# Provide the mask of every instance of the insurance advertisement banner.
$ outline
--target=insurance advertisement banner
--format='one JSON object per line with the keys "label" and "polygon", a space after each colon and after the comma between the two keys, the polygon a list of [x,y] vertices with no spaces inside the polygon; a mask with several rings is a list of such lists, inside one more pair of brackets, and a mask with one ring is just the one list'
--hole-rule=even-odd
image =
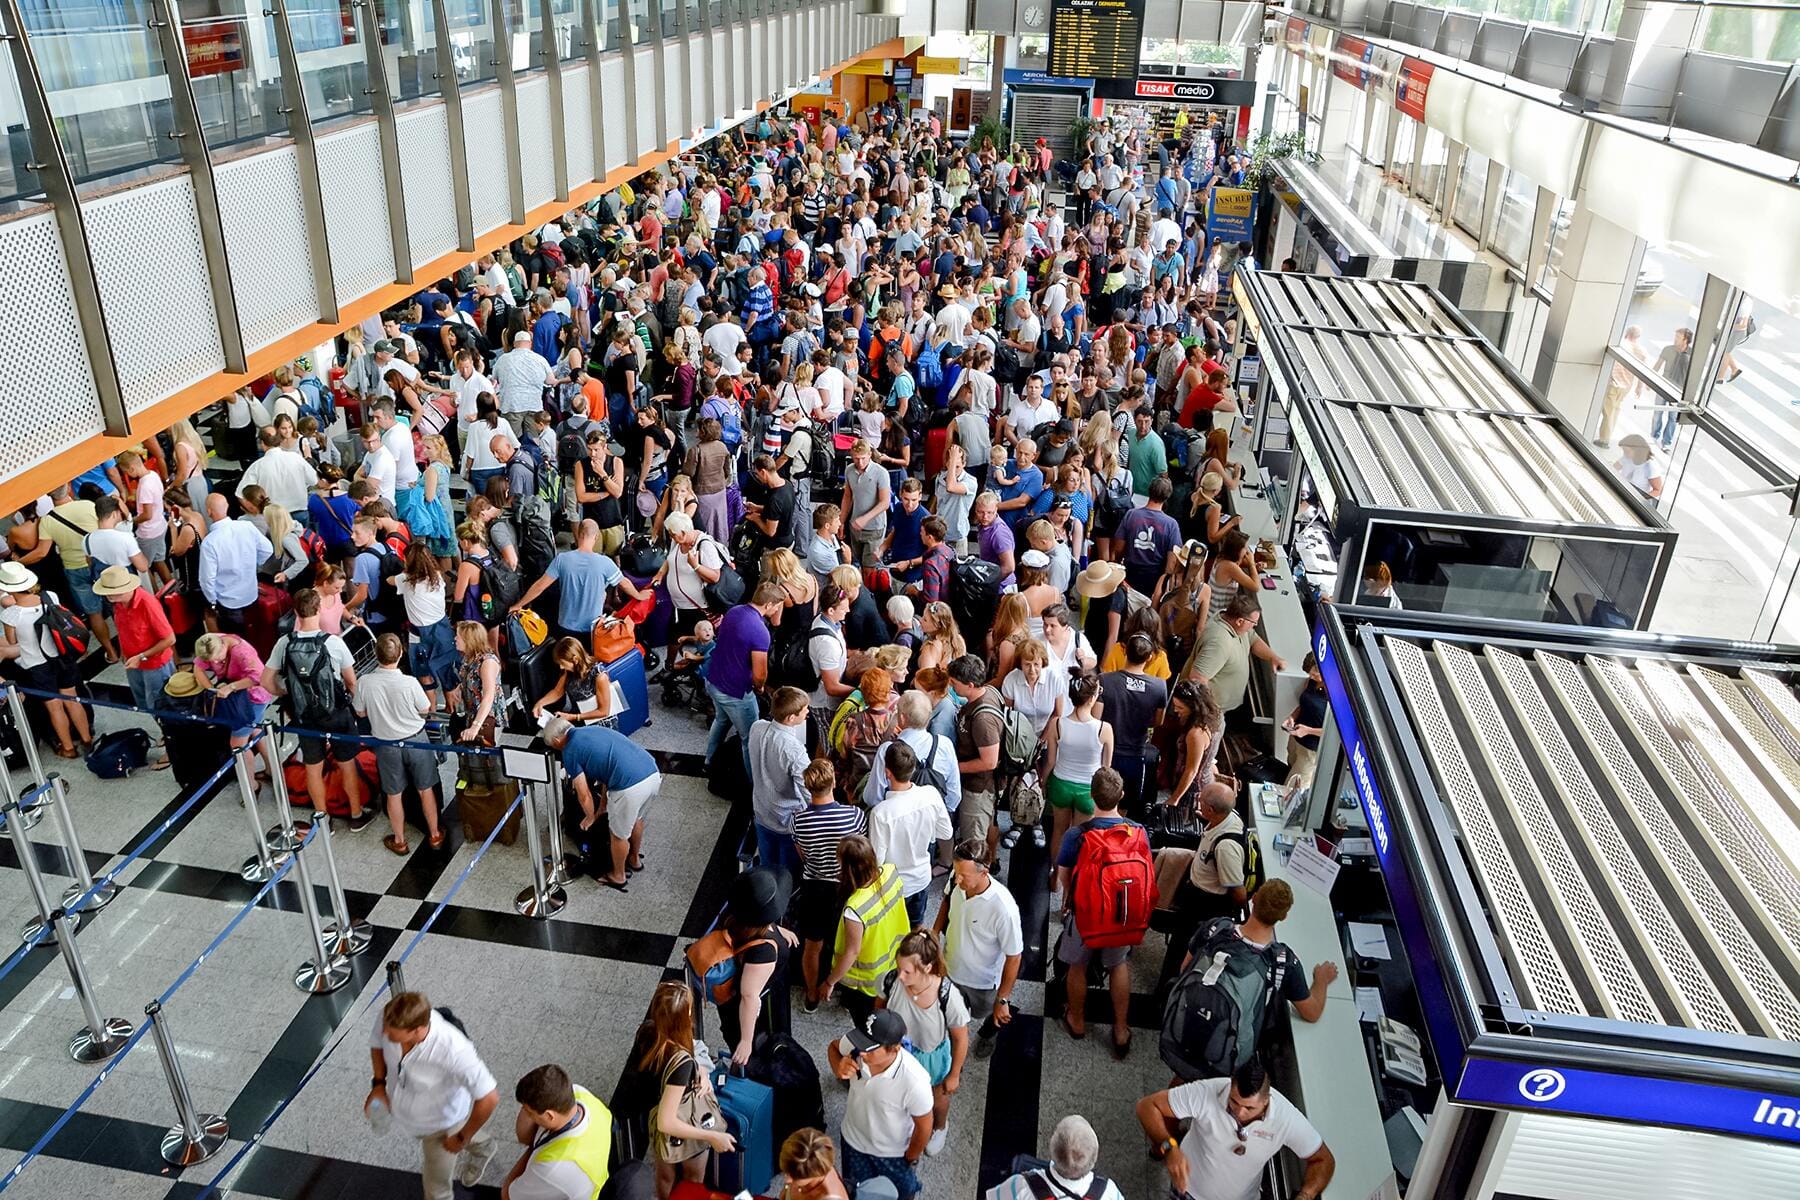
{"label": "insurance advertisement banner", "polygon": [[1255,207],[1255,193],[1250,189],[1215,187],[1208,191],[1206,228],[1209,240],[1224,240],[1233,244],[1252,241]]}
{"label": "insurance advertisement banner", "polygon": [[1433,70],[1431,65],[1409,57],[1405,59],[1399,71],[1395,95],[1395,105],[1402,113],[1424,122],[1427,97]]}
{"label": "insurance advertisement banner", "polygon": [[1372,48],[1366,40],[1345,34],[1338,34],[1332,58],[1332,71],[1337,77],[1361,89],[1366,86],[1368,78],[1366,68],[1367,58]]}
{"label": "insurance advertisement banner", "polygon": [[216,20],[184,24],[181,29],[189,76],[195,78],[239,71],[245,66],[244,23],[236,20]]}

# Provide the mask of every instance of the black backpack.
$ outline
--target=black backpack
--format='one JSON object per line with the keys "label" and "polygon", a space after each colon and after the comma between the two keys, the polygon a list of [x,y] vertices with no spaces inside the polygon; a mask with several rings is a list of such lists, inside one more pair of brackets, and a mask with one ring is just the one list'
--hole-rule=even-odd
{"label": "black backpack", "polygon": [[328,645],[330,635],[322,633],[289,635],[286,645],[283,678],[292,719],[304,725],[318,726],[330,721],[345,707],[345,696],[338,670],[332,661]]}
{"label": "black backpack", "polygon": [[1018,350],[1011,342],[1002,338],[997,340],[992,374],[996,381],[1004,385],[1017,385],[1027,373]]}
{"label": "black backpack", "polygon": [[999,600],[1001,573],[998,565],[976,556],[970,555],[958,558],[952,568],[950,604],[959,628],[981,630],[989,628],[992,624]]}
{"label": "black backpack", "polygon": [[401,559],[385,542],[378,541],[374,545],[360,549],[356,557],[372,556],[377,560],[378,590],[373,598],[364,604],[365,612],[371,612],[382,619],[386,632],[401,632],[405,627],[406,622],[404,602],[397,589],[390,580],[404,571]]}
{"label": "black backpack", "polygon": [[557,443],[558,465],[559,471],[564,474],[572,474],[577,463],[588,458],[587,434],[601,427],[600,423],[589,417],[585,422],[585,426],[578,429],[575,420],[566,421]]}
{"label": "black backpack", "polygon": [[774,1095],[772,1133],[775,1144],[780,1145],[791,1133],[804,1128],[825,1129],[820,1072],[811,1056],[797,1040],[786,1034],[763,1034],[756,1037],[745,1071],[747,1078],[771,1088]]}
{"label": "black backpack", "polygon": [[806,637],[793,639],[782,644],[770,665],[770,677],[782,686],[792,686],[808,692],[815,690],[820,682],[817,670],[810,657],[810,647],[815,637],[830,635],[830,631],[814,627],[808,630]]}
{"label": "black backpack", "polygon": [[538,513],[533,505],[520,503],[514,506],[512,521],[518,537],[518,551],[521,577],[537,579],[544,575],[556,553],[554,537],[547,523]]}
{"label": "black backpack", "polygon": [[806,465],[807,477],[817,484],[828,483],[834,480],[836,473],[836,453],[833,430],[824,423],[812,422],[806,428],[812,442]]}
{"label": "black backpack", "polygon": [[1231,917],[1220,917],[1208,924],[1196,940],[1193,961],[1177,980],[1166,1006],[1158,1050],[1163,1061],[1184,1081],[1231,1075],[1252,1056],[1268,1018],[1280,1001],[1282,981],[1289,964],[1289,950],[1280,943],[1263,950],[1239,937]]}
{"label": "black backpack", "polygon": [[499,622],[523,592],[520,573],[509,567],[499,555],[490,555],[484,560],[478,559],[480,595],[479,604],[484,621]]}

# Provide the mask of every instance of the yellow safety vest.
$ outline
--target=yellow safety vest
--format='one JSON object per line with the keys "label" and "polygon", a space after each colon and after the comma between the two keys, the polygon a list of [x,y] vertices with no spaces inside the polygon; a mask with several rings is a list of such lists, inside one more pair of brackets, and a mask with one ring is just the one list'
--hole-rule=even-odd
{"label": "yellow safety vest", "polygon": [[[893,864],[882,864],[877,882],[853,892],[846,905],[863,927],[863,936],[857,959],[848,969],[843,981],[846,986],[874,995],[883,977],[895,967],[898,946],[911,927],[905,908],[901,881]],[[834,956],[842,951],[844,943],[843,925],[840,921],[834,948]]]}
{"label": "yellow safety vest", "polygon": [[588,1111],[585,1129],[577,1135],[564,1134],[552,1138],[533,1152],[532,1161],[541,1163],[572,1162],[582,1170],[591,1185],[587,1200],[595,1200],[607,1181],[612,1131],[612,1118],[609,1110],[594,1094],[577,1085],[574,1089],[576,1099]]}

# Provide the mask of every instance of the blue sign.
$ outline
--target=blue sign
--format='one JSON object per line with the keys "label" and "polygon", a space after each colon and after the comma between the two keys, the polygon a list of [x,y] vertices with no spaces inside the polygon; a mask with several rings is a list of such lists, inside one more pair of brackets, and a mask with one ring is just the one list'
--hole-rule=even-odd
{"label": "blue sign", "polygon": [[1682,1127],[1800,1144],[1800,1096],[1774,1094],[1719,1085],[1627,1075],[1569,1067],[1556,1068],[1473,1057],[1465,1062],[1453,1096],[1460,1102],[1579,1115],[1652,1125]]}
{"label": "blue sign", "polygon": [[1008,68],[1003,73],[1003,81],[1010,85],[1024,85],[1073,89],[1086,91],[1093,88],[1094,80],[1085,78],[1054,76],[1042,71]]}
{"label": "blue sign", "polygon": [[1371,765],[1354,706],[1343,679],[1326,627],[1321,623],[1314,636],[1316,660],[1326,688],[1338,735],[1367,823],[1410,966],[1432,1046],[1443,1073],[1448,1076],[1462,1056],[1464,1045],[1434,947],[1424,924],[1424,914],[1405,860],[1397,853],[1391,811]]}
{"label": "blue sign", "polygon": [[1249,189],[1218,186],[1210,189],[1207,194],[1206,232],[1209,240],[1221,240],[1234,244],[1253,242],[1253,235],[1257,197],[1255,192]]}

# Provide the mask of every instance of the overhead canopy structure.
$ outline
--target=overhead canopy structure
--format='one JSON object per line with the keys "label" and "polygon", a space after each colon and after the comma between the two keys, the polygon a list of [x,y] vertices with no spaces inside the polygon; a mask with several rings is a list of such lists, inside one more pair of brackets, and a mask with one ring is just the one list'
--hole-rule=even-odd
{"label": "overhead canopy structure", "polygon": [[[1624,625],[1644,626],[1663,578],[1675,536],[1666,524],[1436,291],[1420,283],[1239,271],[1233,284],[1267,376],[1258,422],[1286,426],[1341,544],[1359,540],[1363,557],[1389,562],[1399,579],[1416,563],[1408,605],[1583,623],[1620,618]],[[1483,594],[1512,596],[1508,607],[1484,607]]]}
{"label": "overhead canopy structure", "polygon": [[[1336,724],[1393,899],[1440,1067],[1453,1098],[1468,1103],[1631,1120],[1800,1142],[1792,1101],[1800,1090],[1800,650],[1352,608],[1326,610],[1317,646]],[[1548,1068],[1555,1078],[1534,1095],[1530,1072]]]}

